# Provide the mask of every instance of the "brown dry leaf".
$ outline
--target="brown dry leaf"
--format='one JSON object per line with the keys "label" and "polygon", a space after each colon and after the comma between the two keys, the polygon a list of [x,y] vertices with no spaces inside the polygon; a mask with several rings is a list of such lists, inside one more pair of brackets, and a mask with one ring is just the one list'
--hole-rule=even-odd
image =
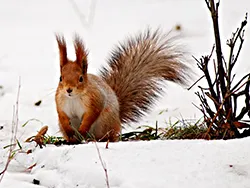
{"label": "brown dry leaf", "polygon": [[26,142],[30,142],[34,141],[38,144],[36,145],[39,145],[41,149],[44,144],[43,141],[44,141],[44,137],[47,132],[48,128],[48,126],[45,126],[41,128],[37,134],[37,135],[31,137],[27,139],[26,138]]}
{"label": "brown dry leaf", "polygon": [[36,163],[35,163],[29,167],[24,171],[29,172],[36,166]]}
{"label": "brown dry leaf", "polygon": [[33,136],[28,138],[24,141],[27,142],[32,142],[34,137],[36,136]]}
{"label": "brown dry leaf", "polygon": [[45,126],[41,128],[37,135],[39,134],[39,135],[43,136],[47,133],[48,127],[49,126]]}
{"label": "brown dry leaf", "polygon": [[245,128],[249,128],[250,126],[249,124],[241,122],[233,122],[233,123],[236,127],[240,129]]}
{"label": "brown dry leaf", "polygon": [[29,154],[32,153],[32,150],[30,149],[25,153]]}

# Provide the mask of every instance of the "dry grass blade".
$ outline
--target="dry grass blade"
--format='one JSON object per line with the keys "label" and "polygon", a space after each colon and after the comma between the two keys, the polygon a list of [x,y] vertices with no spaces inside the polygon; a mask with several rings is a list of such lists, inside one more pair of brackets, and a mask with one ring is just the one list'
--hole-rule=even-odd
{"label": "dry grass blade", "polygon": [[98,156],[102,166],[105,173],[106,182],[107,188],[110,188],[108,174],[106,166],[103,160],[98,146],[96,141],[94,141],[94,143],[96,147],[98,154]]}
{"label": "dry grass blade", "polygon": [[1,182],[8,167],[12,159],[13,152],[16,145],[17,141],[16,137],[18,128],[18,123],[19,119],[18,118],[19,100],[21,84],[21,81],[19,77],[19,83],[17,92],[17,96],[16,103],[13,107],[13,111],[12,126],[11,140],[9,150],[7,161],[5,167],[0,173],[0,182]]}

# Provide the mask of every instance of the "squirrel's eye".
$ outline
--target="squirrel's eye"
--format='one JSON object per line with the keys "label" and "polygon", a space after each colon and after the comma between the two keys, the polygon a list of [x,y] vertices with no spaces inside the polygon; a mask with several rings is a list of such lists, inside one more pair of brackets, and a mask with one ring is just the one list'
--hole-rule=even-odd
{"label": "squirrel's eye", "polygon": [[62,76],[60,76],[60,82],[62,82]]}
{"label": "squirrel's eye", "polygon": [[83,77],[81,76],[80,75],[79,82],[83,82]]}

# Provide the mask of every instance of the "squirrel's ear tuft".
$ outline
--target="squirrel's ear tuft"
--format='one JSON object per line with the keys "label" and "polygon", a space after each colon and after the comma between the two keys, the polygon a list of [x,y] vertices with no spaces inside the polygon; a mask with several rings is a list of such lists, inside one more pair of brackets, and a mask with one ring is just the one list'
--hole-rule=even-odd
{"label": "squirrel's ear tuft", "polygon": [[58,45],[60,57],[60,68],[61,68],[68,62],[67,55],[67,51],[66,44],[65,40],[63,36],[58,34],[55,34]]}
{"label": "squirrel's ear tuft", "polygon": [[85,47],[83,42],[79,36],[80,35],[75,34],[74,40],[74,44],[76,57],[76,63],[82,68],[83,74],[86,74],[87,73],[88,63],[87,59],[88,53],[86,49],[85,51]]}

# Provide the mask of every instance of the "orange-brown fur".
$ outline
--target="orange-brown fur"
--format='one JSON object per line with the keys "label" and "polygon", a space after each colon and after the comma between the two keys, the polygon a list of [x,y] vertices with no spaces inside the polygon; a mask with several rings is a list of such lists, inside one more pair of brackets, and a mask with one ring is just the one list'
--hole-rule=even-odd
{"label": "orange-brown fur", "polygon": [[121,128],[121,122],[137,121],[142,114],[147,111],[154,101],[161,94],[161,89],[159,86],[159,81],[167,80],[183,84],[186,82],[190,72],[189,68],[183,63],[181,58],[183,54],[173,47],[171,40],[160,34],[158,30],[152,33],[149,29],[147,32],[136,37],[129,39],[123,44],[116,48],[108,62],[108,67],[102,69],[100,77],[87,73],[88,62],[87,57],[87,53],[83,43],[79,36],[75,36],[74,43],[76,57],[75,61],[68,60],[66,44],[64,38],[58,35],[56,37],[58,45],[60,57],[60,63],[61,79],[58,86],[56,94],[56,103],[59,120],[60,129],[65,139],[72,143],[77,143],[75,129],[84,137],[90,135],[98,141],[108,140],[111,141],[118,141]]}

